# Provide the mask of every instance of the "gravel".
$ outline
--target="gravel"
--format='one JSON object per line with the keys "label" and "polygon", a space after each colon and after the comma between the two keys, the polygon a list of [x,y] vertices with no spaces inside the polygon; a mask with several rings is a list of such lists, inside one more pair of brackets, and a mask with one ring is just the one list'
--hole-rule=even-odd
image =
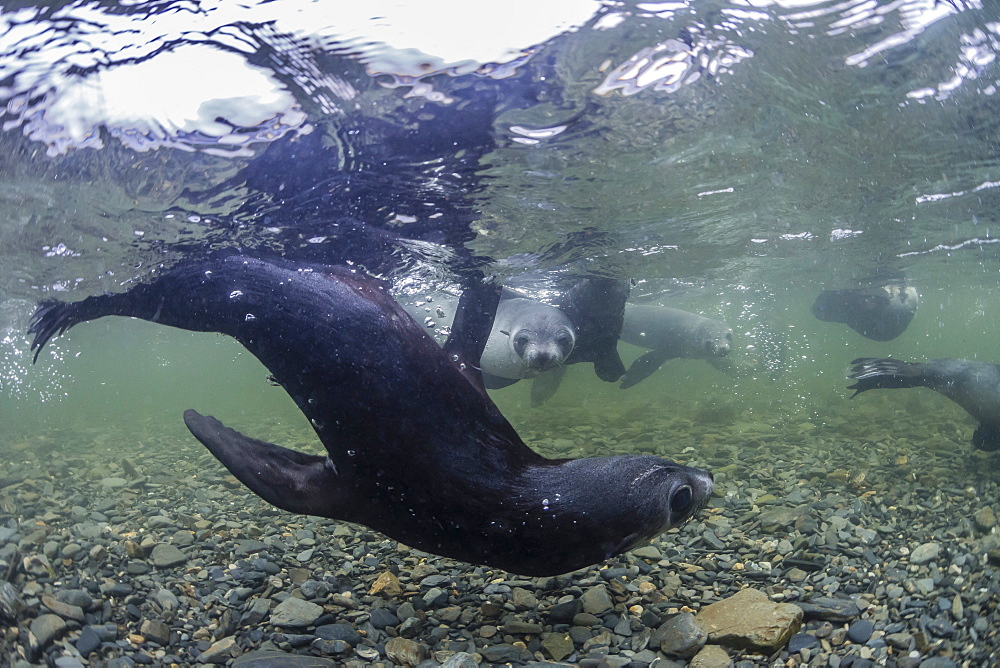
{"label": "gravel", "polygon": [[[0,600],[0,663],[12,665],[191,665],[199,662],[260,668],[266,666],[473,665],[692,666],[896,666],[935,668],[999,664],[1000,540],[996,532],[997,457],[970,451],[965,426],[942,428],[933,415],[886,411],[877,400],[868,409],[814,424],[794,415],[762,421],[752,413],[729,411],[719,420],[651,412],[636,420],[619,407],[568,407],[528,415],[517,427],[527,442],[549,456],[651,452],[714,471],[718,492],[695,520],[640,549],[589,569],[554,577],[529,578],[420,553],[363,527],[281,512],[250,494],[195,442],[162,435],[162,430],[59,430],[0,445],[8,451],[0,491],[0,574],[11,573]],[[802,610],[801,628],[789,628],[780,647],[766,655],[715,640],[697,621],[701,610],[751,588],[762,604],[792,604]],[[294,444],[313,440],[308,433],[262,423],[253,433],[272,442]],[[33,440],[64,443],[61,458],[33,448]]]}

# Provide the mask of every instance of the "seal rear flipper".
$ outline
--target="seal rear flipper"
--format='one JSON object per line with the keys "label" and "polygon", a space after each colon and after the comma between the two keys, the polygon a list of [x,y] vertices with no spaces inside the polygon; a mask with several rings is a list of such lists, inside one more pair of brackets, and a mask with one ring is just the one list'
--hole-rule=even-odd
{"label": "seal rear flipper", "polygon": [[35,334],[29,349],[34,352],[33,363],[37,361],[39,354],[49,340],[54,336],[60,335],[73,326],[83,320],[77,316],[77,305],[56,300],[41,301],[31,317],[28,333]]}
{"label": "seal rear flipper", "polygon": [[189,408],[184,414],[185,423],[194,436],[238,479],[253,492],[274,506],[290,512],[342,519],[350,519],[338,513],[341,503],[343,483],[338,479],[336,470],[326,457],[305,454],[245,436],[223,424],[212,416],[204,416]]}
{"label": "seal rear flipper", "polygon": [[847,377],[857,382],[847,388],[855,390],[851,398],[862,392],[873,389],[898,389],[927,386],[928,380],[925,372],[929,368],[926,364],[906,362],[895,358],[858,358],[851,361],[852,367]]}
{"label": "seal rear flipper", "polygon": [[635,360],[631,365],[625,374],[620,386],[621,389],[627,389],[634,386],[654,373],[661,366],[674,356],[658,351],[653,350],[646,353]]}
{"label": "seal rear flipper", "polygon": [[540,374],[533,380],[531,391],[531,407],[537,407],[543,404],[555,394],[561,383],[566,371],[565,367],[560,366]]}

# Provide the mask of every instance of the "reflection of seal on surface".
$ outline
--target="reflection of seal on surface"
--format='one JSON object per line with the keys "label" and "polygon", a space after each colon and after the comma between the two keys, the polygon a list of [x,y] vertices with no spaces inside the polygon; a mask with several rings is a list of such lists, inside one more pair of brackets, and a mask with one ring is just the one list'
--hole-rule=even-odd
{"label": "reflection of seal on surface", "polygon": [[675,308],[645,305],[626,304],[620,339],[625,342],[651,350],[632,363],[622,380],[621,387],[625,389],[633,386],[648,377],[666,361],[675,358],[709,359],[729,355],[733,339],[732,330],[726,323]]}
{"label": "reflection of seal on surface", "polygon": [[881,285],[855,289],[825,290],[818,296],[811,308],[812,314],[818,319],[829,322],[839,322],[847,325],[867,338],[878,341],[889,341],[901,335],[911,322],[918,307],[919,297],[916,288],[899,282],[888,282]]}
{"label": "reflection of seal on surface", "polygon": [[848,377],[858,382],[848,387],[855,390],[854,396],[866,390],[925,387],[944,395],[965,409],[979,424],[972,437],[972,442],[977,449],[992,451],[1000,449],[1000,365],[961,359],[939,359],[921,363],[913,363],[895,359],[858,358],[852,361],[853,366]]}
{"label": "reflection of seal on surface", "polygon": [[[153,281],[120,294],[91,297],[75,303],[42,302],[31,323],[35,356],[51,337],[76,324],[111,314],[136,317],[190,330],[222,332],[235,337],[265,365],[309,419],[326,448],[327,456],[308,455],[247,437],[191,410],[184,413],[187,426],[235,476],[263,499],[285,510],[362,523],[415,547],[438,554],[530,575],[561,573],[599,562],[685,521],[707,498],[712,488],[711,475],[657,457],[640,455],[551,461],[528,449],[476,382],[477,352],[467,351],[469,364],[452,363],[454,351],[439,348],[374,279],[343,267],[279,265],[247,257],[234,256],[177,266]],[[469,316],[460,309],[455,329]],[[470,316],[482,322],[482,309]]]}
{"label": "reflection of seal on surface", "polygon": [[505,290],[497,310],[491,334],[482,353],[482,367],[492,376],[515,380],[535,377],[541,372],[550,370],[562,364],[571,353],[575,343],[575,334],[573,324],[561,310],[545,303],[520,296]]}

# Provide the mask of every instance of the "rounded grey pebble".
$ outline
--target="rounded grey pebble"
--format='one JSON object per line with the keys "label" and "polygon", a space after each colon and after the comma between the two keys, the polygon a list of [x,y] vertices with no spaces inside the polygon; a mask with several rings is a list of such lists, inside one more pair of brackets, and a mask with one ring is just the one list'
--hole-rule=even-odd
{"label": "rounded grey pebble", "polygon": [[318,637],[328,641],[341,640],[353,646],[357,646],[361,641],[361,636],[355,628],[349,624],[328,624],[316,627],[314,634]]}
{"label": "rounded grey pebble", "polygon": [[90,626],[84,626],[81,633],[75,644],[76,649],[81,655],[85,657],[90,653],[97,650],[101,645],[101,640],[96,631]]}
{"label": "rounded grey pebble", "polygon": [[868,620],[858,620],[850,625],[847,632],[847,636],[853,643],[863,644],[867,642],[872,636],[874,629],[874,624]]}
{"label": "rounded grey pebble", "polygon": [[820,645],[819,639],[814,635],[807,633],[797,633],[790,638],[787,648],[789,653],[796,653],[803,649],[811,649]]}

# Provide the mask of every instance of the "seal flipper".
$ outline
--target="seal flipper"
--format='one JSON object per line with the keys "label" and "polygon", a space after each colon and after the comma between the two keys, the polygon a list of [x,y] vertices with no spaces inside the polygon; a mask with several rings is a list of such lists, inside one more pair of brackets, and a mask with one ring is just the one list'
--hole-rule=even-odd
{"label": "seal flipper", "polygon": [[1000,430],[997,426],[981,423],[974,432],[972,439],[973,444],[976,449],[987,452],[994,452],[1000,449]]}
{"label": "seal flipper", "polygon": [[594,367],[596,375],[602,380],[608,382],[618,382],[626,372],[625,366],[616,350],[595,357],[594,362]]}
{"label": "seal flipper", "polygon": [[450,334],[444,344],[443,348],[448,357],[456,363],[463,376],[485,397],[487,387],[499,388],[507,385],[490,385],[481,370],[481,358],[492,328],[502,292],[502,285],[490,283],[481,277],[477,280],[473,279],[466,284],[458,303]]}
{"label": "seal flipper", "polygon": [[596,375],[605,382],[617,382],[625,372],[625,368],[618,354],[617,345],[624,321],[625,302],[630,292],[630,281],[592,277],[581,280],[562,296],[557,305],[566,313],[576,328],[576,345],[565,361],[566,365],[581,362],[593,362]]}
{"label": "seal flipper", "polygon": [[644,354],[638,358],[632,363],[622,379],[620,389],[627,389],[637,384],[651,375],[663,364],[675,356],[659,351],[653,350]]}
{"label": "seal flipper", "polygon": [[201,415],[190,408],[184,412],[184,421],[191,432],[230,472],[253,492],[276,507],[295,513],[347,519],[342,511],[338,513],[343,494],[337,493],[345,487],[338,478],[336,470],[328,458],[298,452],[245,436],[226,426],[214,417]]}
{"label": "seal flipper", "polygon": [[556,393],[565,375],[566,370],[564,366],[559,366],[555,368],[540,374],[534,379],[531,389],[531,406],[536,407],[541,406]]}

